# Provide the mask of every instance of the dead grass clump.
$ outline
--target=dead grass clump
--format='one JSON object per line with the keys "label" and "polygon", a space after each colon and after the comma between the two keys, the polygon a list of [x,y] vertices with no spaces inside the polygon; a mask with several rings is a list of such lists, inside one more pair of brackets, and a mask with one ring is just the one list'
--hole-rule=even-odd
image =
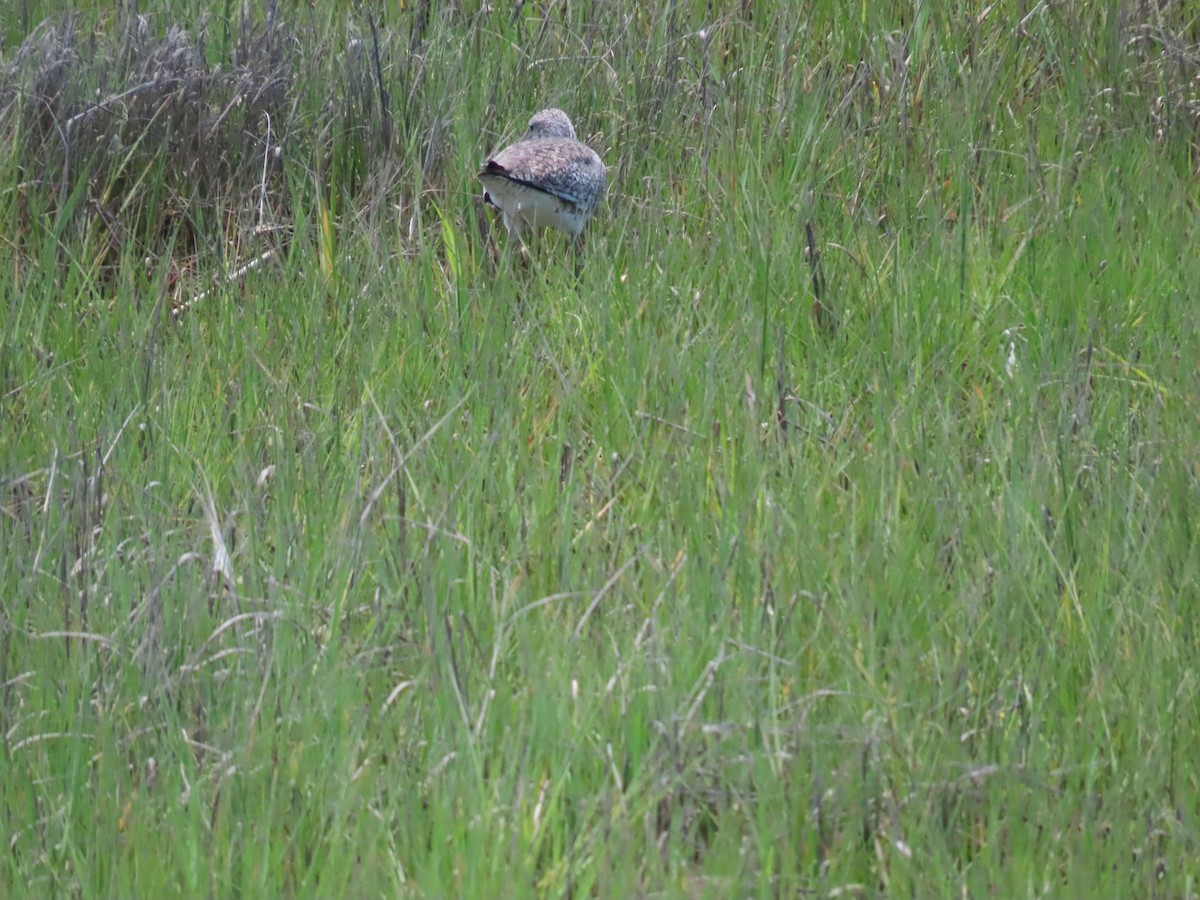
{"label": "dead grass clump", "polygon": [[[38,25],[6,62],[0,57],[0,139],[13,147],[22,193],[40,192],[45,200],[27,207],[83,220],[103,229],[100,246],[120,245],[135,237],[137,254],[153,252],[173,223],[197,221],[197,205],[213,207],[223,198],[246,197],[260,181],[279,134],[287,129],[293,80],[293,42],[269,13],[260,23],[246,20],[225,64],[208,60],[204,22],[196,34],[176,25],[155,36],[145,16],[128,16],[111,32],[85,30],[75,18]],[[27,233],[37,222],[16,222],[18,232]],[[218,208],[214,223],[225,218]]]}
{"label": "dead grass clump", "polygon": [[1139,97],[1143,105],[1149,109],[1149,118],[1156,140],[1163,142],[1178,134],[1190,142],[1196,173],[1200,175],[1200,21],[1195,16],[1187,17],[1169,5],[1143,4],[1126,24],[1125,43],[1131,58],[1131,92]]}

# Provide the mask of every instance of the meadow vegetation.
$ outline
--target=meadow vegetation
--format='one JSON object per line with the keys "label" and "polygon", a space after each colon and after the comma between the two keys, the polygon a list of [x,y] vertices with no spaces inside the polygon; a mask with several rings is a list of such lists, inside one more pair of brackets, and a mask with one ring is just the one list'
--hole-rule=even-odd
{"label": "meadow vegetation", "polygon": [[[1195,897],[1200,893],[1200,633],[1200,24],[1189,2],[836,3],[832,2],[256,3],[14,1],[0,17],[0,897],[422,897],[426,898]],[[522,262],[479,197],[478,165],[545,105],[561,106],[610,167],[610,198],[590,226],[578,276],[561,235],[534,240]]]}

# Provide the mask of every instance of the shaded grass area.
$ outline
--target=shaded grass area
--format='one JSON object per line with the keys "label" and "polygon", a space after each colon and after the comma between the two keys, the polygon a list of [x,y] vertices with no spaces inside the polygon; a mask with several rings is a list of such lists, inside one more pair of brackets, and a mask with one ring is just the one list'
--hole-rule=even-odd
{"label": "shaded grass area", "polygon": [[[938,13],[764,5],[716,16],[704,4],[522,6],[518,12],[417,3],[374,22],[339,6],[216,12],[166,2],[152,11],[77,15],[44,5],[2,31],[0,329],[0,812],[9,841],[0,868],[4,896],[1015,896],[1194,896],[1198,870],[1196,659],[1200,233],[1196,212],[1197,25],[1184,4],[1080,11],[1052,5]],[[480,160],[546,104],[563,106],[611,168],[612,200],[592,225],[579,279],[548,235],[523,267],[490,232],[473,177]],[[142,84],[146,106],[112,98]]]}

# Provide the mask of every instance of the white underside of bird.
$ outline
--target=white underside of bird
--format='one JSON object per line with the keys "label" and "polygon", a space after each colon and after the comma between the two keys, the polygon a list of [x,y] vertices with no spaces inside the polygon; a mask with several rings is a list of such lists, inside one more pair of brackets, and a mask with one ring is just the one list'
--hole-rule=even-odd
{"label": "white underside of bird", "polygon": [[552,228],[574,237],[581,233],[588,217],[579,206],[535,187],[500,176],[482,176],[481,180],[486,190],[485,198],[500,210],[505,227],[509,233],[515,236],[528,229]]}

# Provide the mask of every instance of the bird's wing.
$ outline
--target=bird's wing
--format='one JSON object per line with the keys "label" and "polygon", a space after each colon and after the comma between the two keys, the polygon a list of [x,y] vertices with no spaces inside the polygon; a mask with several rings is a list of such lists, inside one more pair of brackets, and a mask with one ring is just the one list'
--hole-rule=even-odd
{"label": "bird's wing", "polygon": [[580,208],[595,204],[603,197],[606,187],[606,171],[597,154],[585,145],[575,140],[550,138],[515,144],[486,161],[479,175],[480,179],[497,178],[554,196],[561,201]]}

